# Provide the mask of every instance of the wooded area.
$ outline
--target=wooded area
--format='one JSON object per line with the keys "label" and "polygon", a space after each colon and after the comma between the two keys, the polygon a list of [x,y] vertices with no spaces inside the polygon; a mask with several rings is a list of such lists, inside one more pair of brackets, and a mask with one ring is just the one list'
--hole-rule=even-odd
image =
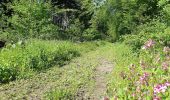
{"label": "wooded area", "polygon": [[[32,99],[63,100],[87,100],[87,98],[92,98],[89,100],[97,100],[104,98],[103,100],[164,100],[170,98],[170,37],[170,0],[0,0],[0,99],[17,99],[33,97]],[[38,89],[31,88],[28,90],[24,90],[36,81],[37,79]],[[42,86],[41,82],[44,78],[43,74],[48,78]],[[20,82],[27,85],[19,86]],[[15,91],[13,92],[9,92],[12,87]],[[15,84],[14,86],[10,86],[10,82]],[[23,94],[17,95],[21,90]],[[26,91],[31,91],[30,94],[23,91]],[[42,88],[47,85],[46,90]],[[32,96],[34,93],[38,96]],[[23,87],[20,89],[16,88],[18,87]],[[50,88],[54,88],[51,92]],[[99,91],[99,95],[95,93]],[[16,98],[12,96],[15,94]],[[43,92],[38,93],[40,90]]]}

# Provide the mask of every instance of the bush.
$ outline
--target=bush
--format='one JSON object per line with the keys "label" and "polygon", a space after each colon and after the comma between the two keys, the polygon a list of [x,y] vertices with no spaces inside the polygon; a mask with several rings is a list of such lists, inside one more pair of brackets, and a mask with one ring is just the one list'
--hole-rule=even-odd
{"label": "bush", "polygon": [[74,18],[76,19],[72,19],[70,22],[69,28],[67,28],[62,34],[61,32],[62,36],[61,37],[65,39],[74,40],[72,41],[77,41],[81,40],[82,35],[83,31],[83,24],[79,21],[81,20]]}
{"label": "bush", "polygon": [[99,8],[97,10],[94,14],[93,18],[91,20],[92,25],[91,26],[91,31],[94,32],[90,34],[93,34],[94,39],[111,39],[109,40],[114,41],[118,39],[118,35],[116,31],[117,31],[116,28],[116,20],[115,20],[117,16],[114,16],[113,13],[114,12],[111,5],[115,5],[114,4],[113,2],[109,2]]}
{"label": "bush", "polygon": [[52,13],[52,8],[50,3],[39,3],[36,1],[23,0],[21,1],[15,0],[9,5],[8,9],[12,9],[13,11],[13,13],[11,17],[8,17],[7,21],[9,24],[9,25],[5,30],[4,34],[6,34],[8,39],[11,40],[17,41],[23,39],[33,38],[50,39],[57,38],[58,34],[58,27],[52,24],[52,17],[51,19]]}
{"label": "bush", "polygon": [[55,65],[57,65],[60,67],[67,63],[74,57],[80,56],[82,54],[80,53],[85,53],[91,51],[91,50],[95,50],[98,46],[102,46],[106,44],[106,42],[102,41],[87,42],[81,43],[74,43],[67,41],[54,41],[56,40],[51,41],[39,40],[35,39],[33,40],[29,40],[24,42],[22,41],[17,42],[19,43],[13,44],[9,44],[4,48],[1,50],[0,51],[0,82],[8,82],[17,79],[24,78],[28,77],[33,74],[49,68]]}
{"label": "bush", "polygon": [[170,38],[169,27],[167,27],[167,25],[157,20],[153,20],[152,22],[138,26],[138,29],[133,33],[135,34],[131,34],[122,36],[123,37],[119,40],[129,45],[134,48],[132,49],[135,51],[141,49],[141,47],[145,42],[146,41],[149,39],[153,39],[161,44],[167,46],[165,45],[169,45]]}
{"label": "bush", "polygon": [[49,68],[50,67],[57,64],[61,66],[71,59],[76,56],[79,56],[80,54],[77,47],[72,43],[68,42],[56,41],[46,41],[38,40],[34,40],[32,41],[28,41],[28,43],[22,44],[14,44],[10,46],[8,44],[7,48],[2,49],[0,55],[0,82],[5,82],[26,76],[26,75],[23,74],[29,74],[29,72],[34,71],[38,71]]}
{"label": "bush", "polygon": [[3,82],[7,82],[13,80],[15,80],[17,75],[18,74],[16,69],[14,68],[3,66],[1,64],[0,69],[0,83]]}

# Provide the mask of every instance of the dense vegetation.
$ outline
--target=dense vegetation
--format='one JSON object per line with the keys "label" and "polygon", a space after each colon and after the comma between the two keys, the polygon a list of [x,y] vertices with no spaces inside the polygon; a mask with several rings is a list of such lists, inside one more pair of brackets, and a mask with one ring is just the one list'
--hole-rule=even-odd
{"label": "dense vegetation", "polygon": [[[57,65],[62,66],[73,58],[96,49],[98,47],[106,45],[114,47],[109,49],[114,53],[112,55],[115,59],[116,64],[112,73],[109,77],[110,80],[108,84],[108,95],[114,99],[124,99],[122,100],[131,99],[149,100],[151,99],[158,100],[170,98],[170,80],[169,69],[170,63],[169,59],[170,53],[170,0],[5,0],[7,1],[1,0],[0,3],[0,83],[5,83],[19,79],[28,78],[53,66]],[[50,98],[54,97],[55,99],[62,98],[67,99],[73,97],[66,97],[69,95],[74,96],[75,94],[72,94],[68,91],[58,91],[50,92]],[[100,41],[114,42],[114,45]],[[79,88],[76,84],[76,89]],[[78,91],[74,90],[75,93]]]}

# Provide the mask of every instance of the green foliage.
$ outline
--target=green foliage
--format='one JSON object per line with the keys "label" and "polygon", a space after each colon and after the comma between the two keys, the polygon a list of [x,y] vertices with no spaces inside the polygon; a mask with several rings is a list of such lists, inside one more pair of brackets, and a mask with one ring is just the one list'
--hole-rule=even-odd
{"label": "green foliage", "polygon": [[93,2],[93,0],[83,0],[79,1],[81,0],[75,0],[79,2],[81,6],[80,11],[79,18],[81,23],[82,22],[84,26],[84,30],[85,29],[89,28],[91,24],[90,25],[90,21],[93,15],[95,9],[93,8],[95,8]]}
{"label": "green foliage", "polygon": [[77,12],[77,16],[76,14],[77,17],[73,19],[70,23],[71,23],[70,26],[71,27],[66,30],[67,36],[71,35],[70,36],[70,39],[83,41],[86,40],[91,40],[93,39],[93,35],[94,33],[88,31],[90,27],[91,23],[90,21],[93,15],[95,9],[93,8],[95,8],[92,0],[75,0],[77,3],[78,5],[79,3],[80,7]]}
{"label": "green foliage", "polygon": [[0,52],[0,82],[9,82],[9,81],[21,78],[29,77],[32,74],[36,72],[40,72],[41,71],[49,68],[55,65],[62,66],[66,64],[74,57],[80,56],[81,53],[90,52],[88,51],[94,50],[98,47],[106,44],[106,42],[102,41],[87,42],[81,43],[73,43],[65,41],[48,41],[33,39],[35,40],[30,40],[23,42],[21,41],[15,44],[8,44],[5,49],[4,47]]}
{"label": "green foliage", "polygon": [[[170,72],[169,65],[169,54],[170,50],[169,47],[166,47],[162,48],[163,46],[157,42],[151,46],[146,49],[144,49],[140,50],[139,57],[134,55],[133,59],[131,59],[133,52],[130,53],[128,57],[124,57],[124,59],[121,55],[120,58],[117,58],[118,62],[116,67],[114,71],[113,72],[113,78],[109,88],[111,92],[111,95],[114,94],[113,97],[119,99],[130,99],[135,100],[140,98],[145,99],[152,99],[156,98],[163,99],[168,99],[169,97],[169,89],[170,91],[169,84],[169,70]],[[119,50],[122,55],[124,53],[122,52],[118,49],[117,53]],[[128,62],[130,66],[127,66],[127,65],[126,61]],[[163,90],[162,88],[163,86],[167,87]],[[148,45],[145,42],[145,46]],[[130,51],[126,50],[124,50],[128,52]]]}
{"label": "green foliage", "polygon": [[[109,38],[113,41],[118,39],[120,35],[135,33],[138,31],[141,31],[141,28],[138,27],[141,26],[143,27],[145,31],[145,28],[148,29],[147,27],[144,27],[144,25],[148,26],[148,22],[149,24],[151,22],[150,26],[150,28],[154,27],[158,32],[160,28],[160,26],[159,28],[160,23],[166,25],[161,25],[161,27],[168,25],[169,12],[168,7],[169,2],[165,0],[157,0],[153,1],[143,0],[107,0],[107,2],[102,6],[96,9],[96,10],[91,21],[93,30],[97,30],[97,34],[96,35],[100,34],[100,38],[106,39]],[[157,25],[157,29],[158,28],[157,30],[155,26],[152,26],[151,25],[155,21],[154,25]],[[159,22],[157,22],[158,19]]]}
{"label": "green foliage", "polygon": [[74,91],[75,92],[74,90],[70,90],[70,91],[67,89],[60,89],[62,90],[57,90],[52,92],[48,94],[48,99],[51,100],[64,100],[71,99],[75,99],[73,94],[76,94],[72,92]]}
{"label": "green foliage", "polygon": [[118,39],[119,35],[126,34],[132,33],[131,32],[133,28],[134,28],[135,24],[133,20],[132,11],[129,10],[133,8],[133,5],[132,7],[133,2],[118,1],[114,0],[108,0],[104,5],[98,8],[93,17],[92,22],[92,27],[97,30],[98,34],[102,35],[100,37],[104,39],[111,39],[109,40],[114,41]]}
{"label": "green foliage", "polygon": [[[87,31],[91,24],[90,21],[93,15],[94,9],[95,8],[92,0],[73,0],[69,1],[65,0],[57,0],[56,3],[54,3],[57,9],[55,12],[58,13],[58,11],[61,15],[67,13],[66,17],[70,18],[69,19],[69,23],[68,21],[69,26],[65,29],[61,29],[63,30],[59,33],[59,38],[62,39],[67,39],[76,41],[78,40],[83,41],[87,39],[88,41],[89,39],[87,38],[93,39],[90,37],[86,38],[87,34],[88,35],[92,33],[87,33],[86,29],[87,29]],[[64,20],[66,19],[61,19]],[[54,2],[53,0],[52,2]],[[66,12],[67,11],[69,12]],[[57,17],[57,14],[56,15]]]}
{"label": "green foliage", "polygon": [[[57,2],[52,1],[46,2],[40,2],[28,0],[23,0],[21,1],[15,0],[11,3],[8,3],[7,9],[13,9],[13,13],[11,17],[0,16],[4,24],[1,25],[1,27],[5,25],[6,28],[0,32],[2,38],[9,38],[9,40],[16,40],[26,39],[31,37],[45,39],[59,39],[82,40],[80,41],[86,40],[103,39],[107,39],[111,41],[115,41],[118,40],[119,36],[126,34],[136,33],[142,29],[140,27],[148,29],[147,27],[150,22],[152,23],[154,19],[157,20],[166,25],[169,26],[169,1],[165,0],[157,0],[153,1],[143,0],[106,0],[108,1],[103,0],[99,1],[87,0],[75,0],[69,1],[57,0]],[[52,22],[51,18],[54,12],[62,12],[63,9],[70,9],[75,11],[74,15],[73,13],[74,18],[70,19],[70,24],[68,29],[63,31],[59,31],[59,28],[51,23]],[[57,7],[57,11],[53,10]],[[161,25],[158,22],[157,26]],[[5,13],[6,11],[0,13]],[[158,26],[158,31],[160,29]]]}
{"label": "green foliage", "polygon": [[[99,59],[97,58],[102,58],[106,56],[112,57],[114,57],[110,55],[112,52],[112,44],[107,42],[101,41],[97,41],[95,42],[86,42],[79,45],[82,47],[83,47],[80,51],[84,50],[83,49],[84,48],[88,48],[96,51],[92,51],[87,53],[83,53],[82,56],[74,60],[73,61],[73,62],[68,65],[66,65],[65,69],[61,71],[64,73],[66,73],[61,76],[61,81],[59,81],[59,85],[57,85],[57,87],[51,91],[47,93],[47,99],[54,100],[62,100],[73,99],[73,100],[77,99],[81,99],[82,97],[82,96],[77,94],[82,93],[82,91],[86,91],[89,93],[91,93],[95,87],[94,85],[95,85],[94,79],[95,75],[96,74],[94,70],[98,67],[99,63],[98,62]],[[109,52],[103,52],[107,50]]]}
{"label": "green foliage", "polygon": [[[108,36],[110,36],[108,32],[109,31],[109,28],[111,28],[109,25],[110,25],[109,22],[112,21],[114,23],[112,19],[114,18],[110,16],[112,16],[112,12],[108,11],[108,5],[106,5],[100,8],[98,8],[98,9],[95,13],[91,21],[93,22],[91,22],[92,24],[92,28],[96,30],[96,32],[92,31],[97,34],[95,34],[96,36],[94,38],[104,39]],[[114,27],[112,31],[116,30],[114,29]],[[111,29],[110,30],[111,31]]]}
{"label": "green foliage", "polygon": [[124,85],[125,86],[127,86],[127,82],[121,78],[121,72],[127,72],[128,68],[129,65],[133,63],[136,64],[137,61],[139,60],[136,54],[133,52],[131,47],[125,44],[121,43],[117,43],[115,44],[114,44],[112,52],[114,53],[110,54],[114,57],[114,62],[115,62],[114,66],[114,70],[112,72],[109,76],[109,80],[110,78],[108,85],[108,92],[109,96],[113,97],[114,92],[115,93],[118,94],[120,93],[121,94],[120,90],[119,93],[115,90],[120,89],[122,92],[125,91]]}
{"label": "green foliage", "polygon": [[164,22],[168,24],[169,27],[170,24],[169,20],[170,18],[170,10],[169,12],[170,8],[170,4],[168,3],[163,3],[165,4],[160,4],[160,6],[164,9],[162,11]]}
{"label": "green foliage", "polygon": [[14,40],[26,39],[31,38],[43,38],[41,39],[48,38],[53,38],[57,37],[58,32],[57,29],[58,29],[57,26],[53,25],[51,22],[52,8],[50,4],[51,3],[41,3],[35,2],[28,0],[23,0],[21,1],[15,0],[10,4],[9,8],[12,9],[13,9],[13,15],[8,19],[8,23],[12,24],[6,30],[6,34],[7,34],[9,39]]}
{"label": "green foliage", "polygon": [[28,43],[24,44],[25,46],[18,44],[14,44],[11,46],[7,46],[7,48],[2,49],[0,55],[0,73],[1,79],[0,77],[0,82],[7,82],[7,81],[26,76],[27,75],[23,75],[27,73],[29,74],[29,71],[38,71],[49,68],[50,67],[57,64],[61,66],[71,59],[76,56],[79,56],[80,54],[76,46],[73,44],[69,42],[55,41],[48,41],[36,40],[31,41],[33,42],[28,41]]}
{"label": "green foliage", "polygon": [[0,83],[3,82],[8,82],[12,80],[15,80],[17,75],[17,70],[14,68],[4,66],[0,66],[0,76],[1,74],[0,79]]}
{"label": "green foliage", "polygon": [[146,41],[149,39],[153,39],[163,45],[168,46],[169,44],[170,39],[169,34],[170,34],[169,31],[169,27],[165,24],[159,21],[155,20],[152,21],[152,22],[141,25],[137,27],[137,31],[133,33],[137,33],[135,34],[131,34],[123,36],[122,37],[120,40],[129,45],[134,48],[132,49],[135,51],[141,49],[141,47],[145,42]]}
{"label": "green foliage", "polygon": [[70,25],[69,28],[64,31],[64,35],[62,32],[63,36],[61,37],[65,37],[63,38],[71,40],[75,41],[79,41],[81,39],[82,35],[83,27],[82,29],[83,26],[79,19],[72,19],[74,20],[70,21]]}

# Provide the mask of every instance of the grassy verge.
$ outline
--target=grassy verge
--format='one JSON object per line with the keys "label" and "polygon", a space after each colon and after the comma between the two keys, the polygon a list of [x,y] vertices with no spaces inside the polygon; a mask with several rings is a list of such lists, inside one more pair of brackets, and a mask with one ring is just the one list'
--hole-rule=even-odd
{"label": "grassy verge", "polygon": [[[88,96],[90,96],[94,88],[95,84],[94,75],[96,74],[94,73],[97,66],[99,66],[99,59],[101,59],[110,56],[112,45],[109,43],[104,42],[105,45],[103,45],[103,41],[101,44],[100,42],[101,47],[94,51],[92,51],[88,53],[84,53],[82,57],[79,58],[81,59],[76,59],[76,64],[73,60],[74,63],[69,64],[69,67],[65,67],[64,69],[64,73],[65,73],[60,79],[60,83],[58,83],[57,88],[56,86],[53,91],[47,92],[46,99],[55,100],[67,100],[82,99],[88,99]],[[89,44],[92,45],[92,43]],[[99,45],[98,42],[97,45]],[[108,52],[105,52],[106,51]]]}
{"label": "grassy verge", "polygon": [[120,91],[125,91],[126,87],[128,84],[127,85],[127,80],[124,80],[121,75],[122,74],[123,76],[123,72],[127,72],[130,64],[134,64],[138,62],[139,59],[136,54],[135,55],[131,47],[128,46],[124,44],[120,43],[115,43],[117,44],[114,44],[112,55],[113,56],[115,60],[114,61],[115,65],[113,70],[112,72],[109,76],[108,87],[108,95],[112,97],[116,95],[114,94],[118,94],[121,93],[119,94],[123,93]]}
{"label": "grassy verge", "polygon": [[113,96],[113,100],[135,100],[139,99],[152,100],[168,100],[170,97],[170,73],[169,75],[170,69],[170,48],[168,47],[163,47],[160,43],[150,39],[144,44],[143,49],[140,49],[137,56],[133,51],[132,53],[132,48],[122,44],[115,45],[114,53],[113,53],[116,58],[116,65],[114,71],[113,69],[113,74],[110,75],[110,81],[108,85],[108,93],[112,98]]}
{"label": "grassy verge", "polygon": [[74,43],[67,41],[54,41],[34,40],[30,40],[26,42],[28,43],[21,44],[21,43],[10,45],[0,51],[0,81],[1,83],[8,82],[12,80],[28,77],[33,74],[37,72],[39,72],[52,66],[57,65],[61,66],[65,64],[69,61],[74,57],[79,56],[84,52],[87,52],[94,49],[100,45],[104,43],[100,42],[86,43]]}

